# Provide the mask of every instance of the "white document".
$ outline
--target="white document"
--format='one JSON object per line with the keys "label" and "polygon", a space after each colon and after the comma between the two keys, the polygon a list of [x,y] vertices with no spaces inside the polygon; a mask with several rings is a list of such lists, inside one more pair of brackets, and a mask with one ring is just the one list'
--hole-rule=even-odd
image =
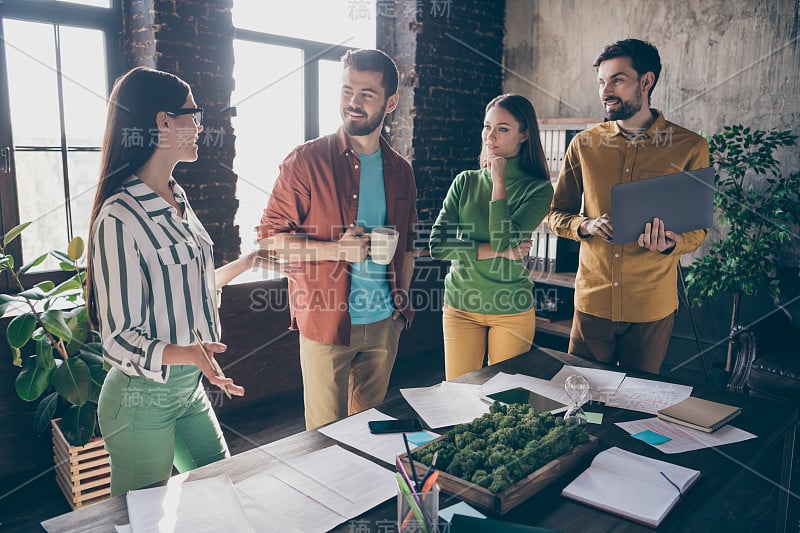
{"label": "white document", "polygon": [[581,367],[565,365],[550,381],[555,385],[559,386],[563,389],[567,377],[571,374],[578,373],[583,375],[587,380],[590,386],[590,390],[589,399],[601,401],[606,401],[619,387],[625,377],[625,373],[613,371]]}
{"label": "white document", "polygon": [[127,493],[126,500],[131,530],[135,533],[161,533],[191,531],[194,533],[226,531],[241,533],[255,533],[255,530],[246,517],[233,485],[227,475],[191,481],[186,481],[187,475],[172,477],[166,486],[131,491]]}
{"label": "white document", "polygon": [[[397,456],[406,453],[405,447],[401,433],[383,434],[373,434],[369,432],[368,422],[374,420],[394,420],[394,418],[372,408],[341,420],[319,429],[319,432],[335,440],[359,450],[371,456],[379,459],[389,464],[394,465]],[[440,435],[425,431],[434,439]],[[410,444],[412,450],[417,447]]]}
{"label": "white document", "polygon": [[490,406],[481,399],[480,385],[456,383],[446,381],[437,385],[426,387],[401,389],[400,392],[409,404],[426,423],[430,428],[437,428],[470,422],[488,412]]}
{"label": "white document", "polygon": [[301,533],[311,531],[327,531],[334,528],[345,520],[341,515],[309,499],[305,494],[273,476],[267,471],[263,471],[253,476],[241,481],[235,485],[247,517],[259,532],[272,533]]}
{"label": "white document", "polygon": [[[326,531],[396,496],[397,490],[396,478],[394,473],[338,446],[332,446],[275,465],[237,484],[236,488],[245,504],[245,510],[249,519],[256,524],[274,524],[274,515],[301,531]],[[286,531],[277,527],[273,531]]]}
{"label": "white document", "polygon": [[643,412],[656,415],[657,411],[675,404],[689,397],[693,388],[688,386],[626,376],[619,387],[606,401],[608,406]]}
{"label": "white document", "polygon": [[552,381],[521,374],[508,374],[500,372],[481,386],[481,392],[484,396],[490,394],[519,387],[526,389],[564,404],[569,405],[573,402],[567,395],[564,388],[563,383],[553,383]]}
{"label": "white document", "polygon": [[601,509],[656,528],[679,500],[683,492],[693,485],[700,475],[699,471],[642,456],[613,447],[598,454],[588,469],[582,473],[562,491],[562,495]]}
{"label": "white document", "polygon": [[727,424],[711,434],[665,421],[657,417],[615,424],[630,434],[633,434],[648,430],[670,438],[671,440],[653,447],[667,454],[672,454],[719,446],[751,439],[758,436]]}

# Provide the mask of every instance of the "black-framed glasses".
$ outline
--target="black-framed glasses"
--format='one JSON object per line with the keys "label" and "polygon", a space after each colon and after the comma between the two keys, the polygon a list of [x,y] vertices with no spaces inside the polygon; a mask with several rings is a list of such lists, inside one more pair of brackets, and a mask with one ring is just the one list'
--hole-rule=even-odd
{"label": "black-framed glasses", "polygon": [[203,108],[182,108],[172,112],[167,111],[166,113],[171,116],[188,115],[192,115],[196,125],[199,126],[202,124],[203,114]]}

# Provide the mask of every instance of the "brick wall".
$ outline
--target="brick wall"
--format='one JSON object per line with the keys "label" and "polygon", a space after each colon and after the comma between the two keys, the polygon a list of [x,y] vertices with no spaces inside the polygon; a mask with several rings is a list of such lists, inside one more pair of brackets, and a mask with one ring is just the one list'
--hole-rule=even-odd
{"label": "brick wall", "polygon": [[230,117],[226,110],[230,104],[230,96],[234,86],[233,73],[233,27],[231,13],[233,0],[135,0],[125,7],[123,17],[124,44],[126,67],[148,66],[176,74],[191,85],[195,100],[205,111],[198,161],[190,164],[179,164],[174,173],[175,178],[186,190],[192,205],[215,243],[215,259],[218,265],[231,261],[239,256],[240,244],[238,229],[233,223],[238,203],[236,196],[236,175],[233,171],[234,138]]}
{"label": "brick wall", "polygon": [[502,60],[504,29],[504,2],[484,2],[477,0],[455,0],[450,2],[425,0],[414,2],[396,2],[397,8],[394,16],[379,25],[378,46],[392,54],[398,62],[401,70],[401,101],[390,122],[392,140],[413,162],[418,188],[418,209],[421,222],[429,224],[434,220],[453,177],[460,170],[477,168],[480,149],[480,129],[485,105],[492,98],[502,92]]}

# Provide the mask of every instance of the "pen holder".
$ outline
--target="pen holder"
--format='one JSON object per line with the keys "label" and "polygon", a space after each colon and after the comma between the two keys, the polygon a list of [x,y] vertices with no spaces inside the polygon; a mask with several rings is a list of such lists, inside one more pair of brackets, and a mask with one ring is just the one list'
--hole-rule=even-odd
{"label": "pen holder", "polygon": [[416,495],[398,491],[398,499],[397,532],[402,533],[438,533],[439,489],[438,484],[434,484],[431,491],[417,493]]}

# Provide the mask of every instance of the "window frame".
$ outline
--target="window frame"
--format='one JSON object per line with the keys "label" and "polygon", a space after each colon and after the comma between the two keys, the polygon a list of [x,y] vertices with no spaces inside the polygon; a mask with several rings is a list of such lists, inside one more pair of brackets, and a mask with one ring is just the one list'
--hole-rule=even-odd
{"label": "window frame", "polygon": [[[0,4],[0,39],[4,39],[4,20],[10,19],[103,31],[106,62],[106,96],[110,93],[114,81],[123,70],[122,39],[121,31],[122,25],[121,0],[112,0],[109,8],[75,4],[53,0],[3,0]],[[15,148],[11,125],[7,62],[5,55],[5,45],[0,47],[0,136],[0,154],[8,158],[8,173],[0,169],[0,234],[4,234],[22,222],[20,214],[14,152]],[[69,194],[69,175],[67,165],[68,152],[99,151],[99,148],[79,147],[66,147],[66,127],[63,115],[63,95],[60,89],[62,81],[60,72],[56,80],[59,86],[60,132],[60,147],[40,148],[35,151],[60,151],[65,183],[65,201]],[[71,273],[54,270],[29,273],[22,276],[26,287],[47,280],[58,282],[65,280]],[[7,251],[14,257],[15,265],[22,265],[24,260],[35,259],[22,257],[21,243],[19,239],[9,244]],[[7,272],[0,274],[0,293],[12,293],[18,290]],[[68,204],[68,236],[72,236],[72,214]]]}

